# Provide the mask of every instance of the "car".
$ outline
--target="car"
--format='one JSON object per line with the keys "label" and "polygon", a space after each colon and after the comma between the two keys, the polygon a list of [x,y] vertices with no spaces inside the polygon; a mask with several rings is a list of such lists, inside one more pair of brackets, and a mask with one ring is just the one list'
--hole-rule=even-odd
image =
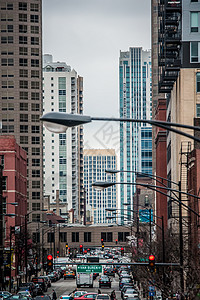
{"label": "car", "polygon": [[7,298],[13,295],[9,292],[7,291],[0,291],[0,298],[6,299]]}
{"label": "car", "polygon": [[48,286],[46,279],[47,278],[42,277],[44,276],[40,276],[38,277],[34,277],[32,278],[32,282],[34,282],[34,283],[39,285],[39,291],[41,287],[42,288],[42,292],[47,292]]}
{"label": "car", "polygon": [[98,294],[96,298],[96,300],[110,300],[111,299],[109,295],[107,294]]}
{"label": "car", "polygon": [[76,278],[76,274],[75,270],[71,269],[69,269],[65,271],[64,276],[64,280],[68,279],[66,278],[71,278],[75,279]]}
{"label": "car", "polygon": [[38,293],[36,285],[32,282],[27,282],[29,283],[21,283],[18,289],[18,292],[23,291],[29,291],[31,293],[32,297],[38,296],[37,295],[37,291]]}
{"label": "car", "polygon": [[44,276],[39,276],[45,279],[47,284],[47,287],[51,287],[51,281],[49,276],[47,275],[42,275]]}
{"label": "car", "polygon": [[18,295],[13,295],[5,299],[14,300],[22,300],[29,299],[21,295],[17,294]]}
{"label": "car", "polygon": [[133,285],[132,280],[129,278],[122,278],[120,282],[119,281],[119,285],[120,291],[123,286],[123,285],[127,284],[125,285]]}
{"label": "car", "polygon": [[134,294],[138,295],[137,289],[136,291],[133,287],[132,289],[129,285],[129,287],[126,287],[124,290],[122,287],[121,294],[121,298],[124,299],[124,296],[127,295],[136,295]]}
{"label": "car", "polygon": [[39,295],[41,296],[37,296],[33,299],[36,300],[51,300],[51,297],[48,295]]}
{"label": "car", "polygon": [[125,299],[127,300],[139,300],[141,299],[137,296],[139,295],[135,296],[130,296]]}
{"label": "car", "polygon": [[16,294],[21,295],[24,297],[28,298],[28,299],[32,298],[32,296],[30,292],[28,291],[20,291]]}
{"label": "car", "polygon": [[95,297],[99,294],[95,293],[87,293],[82,296],[75,298],[78,300],[93,300],[97,298]]}
{"label": "car", "polygon": [[50,277],[51,282],[56,282],[57,281],[57,277],[56,274],[52,273],[48,274],[49,279]]}
{"label": "car", "polygon": [[61,295],[59,299],[62,300],[73,300],[74,298],[70,295]]}
{"label": "car", "polygon": [[111,276],[115,277],[115,272],[113,268],[104,268],[104,275]]}
{"label": "car", "polygon": [[99,288],[101,288],[102,286],[106,286],[110,288],[111,288],[111,282],[110,278],[106,275],[102,275],[101,277],[100,275],[99,282]]}
{"label": "car", "polygon": [[[77,291],[75,292],[74,293],[74,297],[72,298],[76,299],[88,293],[87,291]],[[70,293],[70,295],[71,295],[71,294]]]}

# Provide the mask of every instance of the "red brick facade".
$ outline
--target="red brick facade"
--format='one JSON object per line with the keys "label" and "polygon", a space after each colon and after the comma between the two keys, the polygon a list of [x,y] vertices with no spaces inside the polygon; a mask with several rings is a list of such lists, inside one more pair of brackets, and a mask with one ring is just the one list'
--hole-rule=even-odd
{"label": "red brick facade", "polygon": [[[156,127],[155,143],[156,145],[156,175],[165,178],[167,178],[167,144],[166,142],[167,138],[166,134],[166,130],[158,127]],[[164,227],[167,228],[167,197],[158,192],[156,194],[156,212],[155,214],[160,217],[163,216],[164,218]],[[156,112],[156,119],[159,120],[166,121],[166,99],[158,99],[158,102]],[[161,225],[161,220],[157,218],[157,223],[160,227]],[[160,186],[164,186],[161,183],[157,182],[156,185]],[[167,185],[167,181],[163,181],[164,184]]]}

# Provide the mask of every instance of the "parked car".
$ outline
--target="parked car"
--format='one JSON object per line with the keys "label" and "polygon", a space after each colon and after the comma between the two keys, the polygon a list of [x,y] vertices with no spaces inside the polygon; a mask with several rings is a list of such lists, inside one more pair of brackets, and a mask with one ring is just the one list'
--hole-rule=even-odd
{"label": "parked car", "polygon": [[51,287],[51,282],[50,277],[46,275],[46,277],[45,275],[41,276],[39,276],[45,279],[47,284],[47,287]]}
{"label": "parked car", "polygon": [[80,297],[88,293],[87,291],[77,291],[75,292],[74,293],[74,300],[75,300]]}
{"label": "parked car", "polygon": [[110,288],[111,288],[111,279],[106,275],[102,275],[101,277],[100,275],[99,282],[99,288],[103,287],[101,286],[106,286]]}
{"label": "parked car", "polygon": [[133,285],[132,280],[129,278],[122,278],[120,282],[119,281],[119,285],[120,291],[123,286],[123,285],[127,284],[125,285],[131,285],[129,286]]}
{"label": "parked car", "polygon": [[18,289],[18,293],[20,291],[29,291],[31,293],[32,297],[38,296],[37,295],[37,289],[36,285],[32,282],[27,282],[29,283],[21,283]]}
{"label": "parked car", "polygon": [[32,283],[33,281],[34,283],[39,285],[39,289],[42,288],[42,292],[47,292],[48,286],[47,287],[47,282],[45,278],[41,276],[37,277],[33,277],[32,279]]}
{"label": "parked car", "polygon": [[7,298],[13,295],[9,292],[7,291],[0,291],[0,298],[6,299]]}
{"label": "parked car", "polygon": [[128,294],[129,295],[131,294],[136,295],[134,294],[138,295],[137,289],[136,291],[134,288],[133,288],[129,286],[125,286],[125,287],[124,289],[124,285],[121,291],[121,298],[124,299],[124,295]]}
{"label": "parked car", "polygon": [[50,273],[49,275],[48,273],[49,279],[50,277],[51,282],[56,282],[57,281],[57,277],[56,274],[52,273]]}

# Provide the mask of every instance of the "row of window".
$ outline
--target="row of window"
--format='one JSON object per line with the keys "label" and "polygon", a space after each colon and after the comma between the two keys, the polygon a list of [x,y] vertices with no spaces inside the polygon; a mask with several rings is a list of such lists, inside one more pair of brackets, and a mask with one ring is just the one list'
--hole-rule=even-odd
{"label": "row of window", "polygon": [[[19,47],[19,55],[23,55],[24,56],[28,55],[28,52],[29,48],[25,47]],[[1,55],[14,55],[14,51],[13,53],[12,49],[8,50],[9,49],[4,49],[1,51]],[[31,52],[30,51],[31,56],[39,56],[39,48],[31,48],[30,50]]]}
{"label": "row of window", "polygon": [[[113,242],[113,232],[101,232],[101,240],[102,238],[104,242]],[[126,242],[127,240],[127,236],[129,236],[129,232],[118,232],[118,241],[121,242]],[[80,241],[80,236],[79,232],[72,232],[71,235],[71,242],[74,242],[79,243]],[[84,232],[84,242],[92,242],[92,233],[90,232]],[[59,241],[62,242],[67,242],[67,232],[59,232]],[[49,243],[53,243],[54,241],[55,233],[53,232],[49,232],[47,236],[47,242]]]}
{"label": "row of window", "polygon": [[[14,122],[14,115],[12,114],[2,114],[2,122]],[[31,122],[40,122],[40,115],[31,115]],[[20,118],[20,122],[29,122],[28,117],[30,115],[26,114],[28,115],[22,115],[21,113]]]}
{"label": "row of window", "polygon": [[[28,99],[35,100],[40,100],[40,93],[35,92],[31,92],[31,98],[27,97],[29,96],[29,93],[27,92],[20,92],[19,97],[20,100],[30,100]],[[8,97],[7,92],[3,92],[2,90],[2,95],[1,99],[4,100],[13,100],[15,99],[14,96],[9,95]]]}
{"label": "row of window", "polygon": [[[2,58],[1,61],[1,66],[14,66],[14,59],[10,58]],[[38,59],[31,59],[30,63],[31,67],[38,67],[38,68],[40,67],[40,63]],[[29,66],[28,59],[24,58],[20,58],[19,61],[19,66]],[[23,76],[25,77],[29,77],[28,76],[28,70],[25,70],[25,72],[21,70],[20,69],[21,73],[23,72],[27,74],[27,76]],[[39,78],[39,74],[38,72],[38,76]]]}
{"label": "row of window", "polygon": [[[1,32],[8,32],[6,33],[14,32],[14,26],[12,25],[7,24],[7,25],[5,24],[3,25],[1,25]],[[25,25],[19,25],[19,33],[29,33],[29,26]],[[39,34],[39,26],[30,26],[30,33],[33,34]]]}
{"label": "row of window", "polygon": [[[13,3],[2,2],[0,8],[1,6],[1,10],[13,10]],[[28,9],[28,3],[24,2],[19,2],[18,7],[19,10],[27,11]],[[35,11],[35,12],[39,11],[39,4],[37,3],[30,3],[30,11]]]}
{"label": "row of window", "polygon": [[[4,88],[14,88],[14,81],[2,81],[1,83],[1,87]],[[29,87],[29,81],[21,80],[19,82],[19,88],[22,89],[28,89]],[[38,81],[31,81],[31,89],[40,89],[40,82]]]}
{"label": "row of window", "polygon": [[[1,39],[1,44],[13,44],[14,42],[14,37],[12,36],[2,36]],[[19,36],[19,44],[28,44],[29,41],[27,40],[30,39],[26,36]],[[30,44],[33,45],[39,45],[39,37],[31,37],[30,40]]]}

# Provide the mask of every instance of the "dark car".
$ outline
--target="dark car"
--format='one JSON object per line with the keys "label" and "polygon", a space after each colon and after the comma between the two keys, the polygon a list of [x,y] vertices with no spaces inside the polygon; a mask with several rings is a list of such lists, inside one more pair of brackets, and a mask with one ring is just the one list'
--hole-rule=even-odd
{"label": "dark car", "polygon": [[103,276],[100,276],[99,281],[99,288],[103,287],[103,286],[107,287],[106,286],[110,288],[111,288],[111,281],[109,277],[105,275],[101,275]]}
{"label": "dark car", "polygon": [[14,300],[25,300],[26,298],[21,295],[13,295],[7,298],[5,299]]}
{"label": "dark car", "polygon": [[115,277],[115,272],[113,268],[105,268],[104,271],[104,275],[111,276]]}
{"label": "dark car", "polygon": [[51,297],[47,295],[43,295],[35,297],[35,299],[33,300],[51,300]]}
{"label": "dark car", "polygon": [[51,282],[56,282],[57,281],[57,277],[56,274],[52,273],[48,274],[49,279],[50,277]]}
{"label": "dark car", "polygon": [[[46,279],[42,276],[38,276],[40,277],[36,277],[32,278],[32,280],[34,283],[39,285],[39,289],[42,288],[42,292],[47,292],[47,290],[48,288]],[[39,292],[38,294],[40,294]]]}
{"label": "dark car", "polygon": [[6,299],[7,298],[13,295],[7,291],[0,291],[0,298]]}

